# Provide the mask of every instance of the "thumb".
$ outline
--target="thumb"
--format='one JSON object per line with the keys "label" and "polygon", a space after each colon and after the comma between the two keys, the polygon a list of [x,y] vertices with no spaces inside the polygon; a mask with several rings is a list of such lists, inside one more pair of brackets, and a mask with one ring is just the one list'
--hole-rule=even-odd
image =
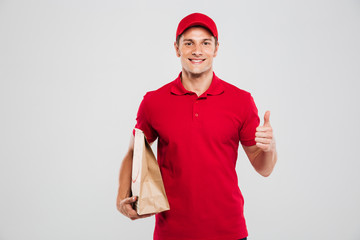
{"label": "thumb", "polygon": [[131,203],[136,201],[137,197],[138,196],[131,196],[133,197],[129,197],[125,199],[125,203]]}
{"label": "thumb", "polygon": [[270,111],[266,111],[264,117],[264,126],[269,126],[270,124]]}

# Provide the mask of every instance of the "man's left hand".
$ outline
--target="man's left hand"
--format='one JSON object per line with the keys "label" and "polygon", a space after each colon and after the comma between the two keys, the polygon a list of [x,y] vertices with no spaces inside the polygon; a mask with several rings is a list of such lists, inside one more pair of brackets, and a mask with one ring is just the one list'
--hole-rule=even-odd
{"label": "man's left hand", "polygon": [[266,111],[264,117],[264,123],[262,126],[258,126],[256,129],[255,137],[256,145],[257,146],[265,152],[269,152],[270,151],[275,150],[275,141],[273,135],[273,130],[270,124],[269,117],[270,119],[270,111]]}

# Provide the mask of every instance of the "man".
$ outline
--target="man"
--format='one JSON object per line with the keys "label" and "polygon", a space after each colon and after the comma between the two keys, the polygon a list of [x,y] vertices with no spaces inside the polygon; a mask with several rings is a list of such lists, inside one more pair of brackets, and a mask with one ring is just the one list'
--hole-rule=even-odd
{"label": "man", "polygon": [[[174,45],[177,56],[181,59],[182,70],[178,77],[173,81],[154,91],[146,92],[138,110],[136,128],[141,128],[150,144],[158,138],[158,161],[170,207],[170,210],[156,214],[156,221],[154,233],[154,240],[231,240],[246,239],[248,234],[243,213],[243,198],[238,185],[237,175],[235,170],[238,148],[240,142],[255,170],[263,176],[269,176],[273,169],[277,160],[276,148],[269,119],[270,111],[265,112],[264,125],[259,126],[260,121],[257,108],[250,93],[240,89],[218,78],[213,71],[212,62],[219,48],[217,28],[214,21],[204,14],[193,13],[181,20],[178,26]],[[121,213],[133,220],[140,218],[152,216],[152,214],[138,216],[132,206],[137,196],[131,197],[131,173],[134,130],[128,152],[123,161],[120,171],[117,207]]]}

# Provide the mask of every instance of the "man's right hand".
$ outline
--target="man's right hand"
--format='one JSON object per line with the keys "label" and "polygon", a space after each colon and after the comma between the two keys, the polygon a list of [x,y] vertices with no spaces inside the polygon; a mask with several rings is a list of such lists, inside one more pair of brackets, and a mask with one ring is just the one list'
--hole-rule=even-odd
{"label": "man's right hand", "polygon": [[136,202],[137,198],[137,196],[132,196],[134,197],[123,198],[125,199],[119,200],[117,202],[117,209],[125,216],[131,219],[132,220],[136,220],[136,219],[149,217],[155,215],[155,213],[150,214],[138,215],[136,211],[132,208],[133,203]]}

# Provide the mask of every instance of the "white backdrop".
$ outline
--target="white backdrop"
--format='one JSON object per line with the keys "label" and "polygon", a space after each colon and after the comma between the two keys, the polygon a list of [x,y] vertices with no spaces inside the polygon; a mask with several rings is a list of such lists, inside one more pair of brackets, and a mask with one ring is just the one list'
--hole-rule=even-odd
{"label": "white backdrop", "polygon": [[176,78],[181,69],[180,62],[173,49],[176,27],[181,18],[192,12],[202,12],[213,18],[218,25],[220,48],[214,66],[215,73],[224,80],[252,93],[262,121],[266,109],[271,111],[270,121],[274,129],[279,158],[273,174],[265,179],[255,172],[240,146],[237,167],[239,184],[245,199],[245,215],[251,240],[360,239],[360,181],[358,175],[360,165],[358,148],[360,132],[359,128],[360,32],[360,2],[356,0],[254,1],[156,1],[72,0],[52,1],[0,0],[0,200],[0,240],[32,239],[37,240],[153,239],[154,217],[132,221],[117,212],[115,204],[117,192],[119,167],[126,152],[139,104],[146,91],[156,89]]}

